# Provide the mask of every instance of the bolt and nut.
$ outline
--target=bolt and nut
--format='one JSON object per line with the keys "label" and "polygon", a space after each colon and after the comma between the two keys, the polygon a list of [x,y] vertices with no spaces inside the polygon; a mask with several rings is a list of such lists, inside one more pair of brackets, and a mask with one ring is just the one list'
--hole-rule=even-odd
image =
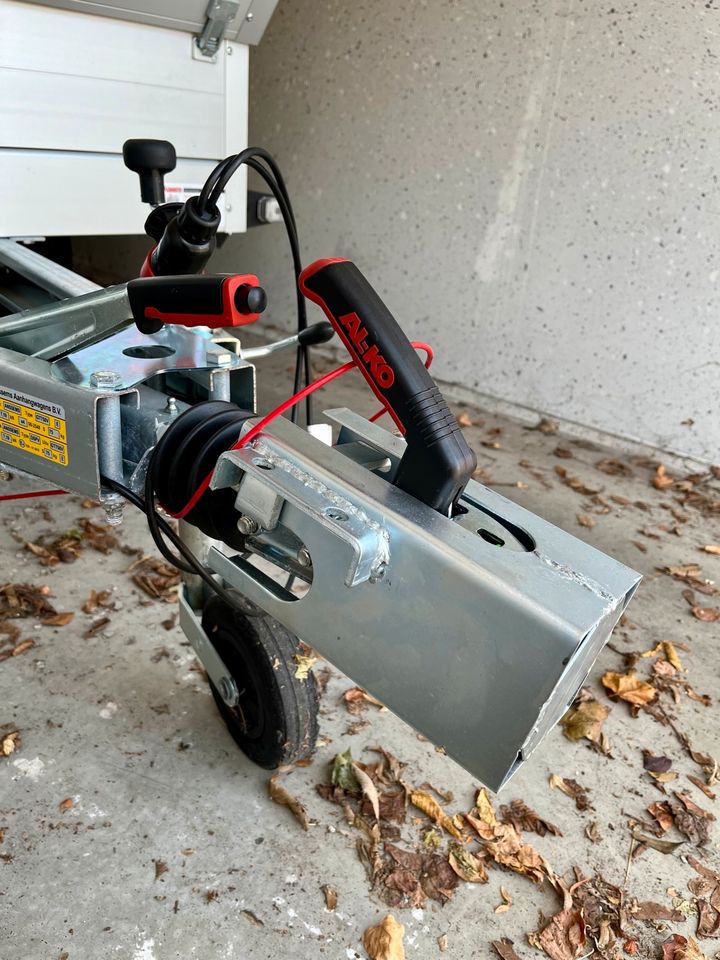
{"label": "bolt and nut", "polygon": [[90,385],[101,390],[115,390],[123,387],[123,377],[118,373],[111,370],[101,370],[92,373],[89,379]]}
{"label": "bolt and nut", "polygon": [[252,518],[246,515],[241,515],[237,522],[237,528],[240,533],[245,536],[251,536],[255,534],[259,531],[259,524]]}

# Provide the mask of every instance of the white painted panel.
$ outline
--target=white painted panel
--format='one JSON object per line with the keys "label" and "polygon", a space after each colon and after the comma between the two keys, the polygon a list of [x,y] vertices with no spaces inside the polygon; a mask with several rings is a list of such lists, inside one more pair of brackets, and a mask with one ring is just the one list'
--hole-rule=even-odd
{"label": "white painted panel", "polygon": [[[139,234],[148,209],[140,207],[138,179],[122,165],[122,142],[131,137],[166,138],[174,144],[180,161],[169,181],[190,184],[202,182],[216,161],[247,146],[248,47],[226,41],[214,63],[192,58],[192,38],[179,32],[5,0],[0,0],[0,183],[4,201],[0,205],[0,236]],[[246,229],[246,178],[243,170],[234,177],[225,195],[224,227],[229,233]]]}

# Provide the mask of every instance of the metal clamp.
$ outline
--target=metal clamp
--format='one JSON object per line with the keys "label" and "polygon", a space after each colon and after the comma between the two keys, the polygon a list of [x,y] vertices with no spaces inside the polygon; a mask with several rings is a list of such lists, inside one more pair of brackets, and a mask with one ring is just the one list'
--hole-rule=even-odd
{"label": "metal clamp", "polygon": [[221,41],[228,26],[236,17],[239,7],[239,0],[210,0],[206,12],[206,21],[201,32],[195,40],[198,51],[204,56],[211,58],[216,55]]}
{"label": "metal clamp", "polygon": [[292,505],[311,519],[340,545],[344,546],[342,561],[346,586],[353,587],[368,581],[373,582],[382,576],[390,560],[389,537],[387,529],[348,498],[340,485],[333,486],[329,480],[308,472],[287,447],[268,437],[259,438],[247,447],[225,453],[219,458],[211,485],[213,489],[240,486],[241,499],[246,474],[257,481],[270,495],[270,501],[277,497]]}

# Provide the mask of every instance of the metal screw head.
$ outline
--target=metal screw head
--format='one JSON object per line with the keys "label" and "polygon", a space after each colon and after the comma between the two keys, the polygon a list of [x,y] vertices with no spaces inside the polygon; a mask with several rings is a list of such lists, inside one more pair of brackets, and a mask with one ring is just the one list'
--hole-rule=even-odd
{"label": "metal screw head", "polygon": [[369,579],[369,583],[376,583],[382,580],[388,565],[383,561],[382,561],[371,568]]}
{"label": "metal screw head", "polygon": [[233,698],[233,685],[227,677],[224,676],[220,678],[219,685],[219,691],[223,699],[227,702]]}
{"label": "metal screw head", "polygon": [[237,522],[237,528],[240,533],[245,536],[250,536],[258,532],[259,526],[255,520],[246,515],[241,515]]}
{"label": "metal screw head", "polygon": [[246,14],[246,19],[249,23],[250,22],[254,19],[254,13],[251,11]]}
{"label": "metal screw head", "polygon": [[329,508],[325,510],[325,515],[329,518],[338,522],[345,522],[349,520],[348,514],[341,510],[337,508]]}
{"label": "metal screw head", "polygon": [[90,385],[101,390],[115,390],[123,386],[123,378],[119,373],[109,370],[101,370],[92,373],[90,377]]}
{"label": "metal screw head", "polygon": [[297,559],[300,564],[305,567],[308,567],[312,565],[312,560],[309,552],[306,547],[302,547],[298,552]]}
{"label": "metal screw head", "polygon": [[227,46],[226,49],[226,54],[229,56],[233,55],[233,49],[231,46]]}

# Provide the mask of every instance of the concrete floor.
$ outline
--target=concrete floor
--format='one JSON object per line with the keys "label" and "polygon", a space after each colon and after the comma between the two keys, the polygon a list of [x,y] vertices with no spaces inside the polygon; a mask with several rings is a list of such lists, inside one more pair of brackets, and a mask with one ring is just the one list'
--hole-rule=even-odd
{"label": "concrete floor", "polygon": [[[106,557],[87,550],[75,564],[45,568],[17,542],[74,526],[79,515],[101,517],[71,497],[0,504],[0,581],[48,584],[57,610],[76,611],[73,623],[57,629],[19,621],[34,648],[0,664],[0,723],[14,722],[22,733],[21,751],[0,761],[0,829],[6,830],[0,865],[0,959],[5,960],[163,959],[363,958],[362,932],[389,911],[373,897],[341,811],[316,795],[315,784],[326,779],[326,763],[348,746],[362,759],[364,747],[380,743],[409,764],[406,773],[415,785],[427,780],[456,794],[452,809],[468,809],[474,796],[473,779],[389,713],[367,712],[371,726],[353,737],[343,734],[351,718],[337,700],[350,681],[335,673],[322,701],[321,733],[325,739],[313,765],[293,772],[285,784],[304,801],[317,825],[305,834],[287,810],[269,801],[266,774],[246,761],[224,728],[182,633],[160,626],[172,611],[163,603],[138,604],[142,597],[125,571],[130,559],[117,550]],[[492,481],[505,494],[647,575],[613,641],[620,648],[645,650],[661,639],[685,642],[688,678],[700,692],[720,698],[719,625],[695,621],[680,593],[685,585],[656,573],[656,566],[698,561],[709,579],[720,573],[720,557],[699,553],[700,546],[720,540],[719,528],[691,509],[679,535],[658,528],[672,519],[663,505],[673,498],[649,485],[650,470],[633,465],[633,477],[608,477],[593,466],[602,457],[620,455],[470,410],[486,424],[466,431]],[[530,839],[560,873],[576,865],[622,885],[631,842],[626,820],[660,797],[642,770],[642,747],[672,756],[684,787],[705,807],[713,805],[688,784],[685,774],[697,772],[670,731],[645,715],[633,720],[625,704],[618,703],[605,724],[614,757],[604,757],[554,731],[506,789],[500,801],[521,798],[560,827],[565,836]],[[490,958],[490,940],[510,936],[521,957],[540,956],[524,939],[538,924],[538,910],[558,910],[556,897],[520,876],[494,869],[487,885],[461,884],[448,905],[393,912],[405,924],[407,956],[421,960],[439,956],[438,937],[446,933],[448,957]],[[629,895],[669,903],[669,885],[688,897],[684,848],[670,857],[650,849],[628,867]],[[717,709],[686,699],[673,712],[699,751],[715,751],[719,732]],[[81,638],[92,619],[79,610],[90,591],[110,588],[119,608],[105,631],[90,639]],[[556,476],[555,465],[631,503],[602,514]],[[354,374],[325,392],[323,406],[347,405],[367,414],[376,406]],[[589,788],[595,811],[585,815],[547,783],[550,773],[574,778]],[[265,367],[264,405],[287,391],[286,357]],[[129,508],[121,541],[152,552],[141,515]],[[607,648],[591,673],[590,688],[608,705],[597,679],[605,670],[622,670],[622,657]],[[649,927],[642,935],[640,957],[660,957],[659,943],[669,935]],[[320,888],[331,883],[340,895],[337,910],[328,912]],[[515,900],[507,914],[495,915],[501,883]],[[598,822],[601,841],[592,845],[583,834],[590,819]],[[579,526],[577,513],[593,515],[594,528]],[[558,444],[572,453],[572,460],[553,455]],[[672,925],[673,932],[692,933],[692,923]],[[73,807],[62,813],[58,804],[72,797]],[[156,860],[168,865],[156,880]],[[647,545],[644,554],[631,541]]]}

